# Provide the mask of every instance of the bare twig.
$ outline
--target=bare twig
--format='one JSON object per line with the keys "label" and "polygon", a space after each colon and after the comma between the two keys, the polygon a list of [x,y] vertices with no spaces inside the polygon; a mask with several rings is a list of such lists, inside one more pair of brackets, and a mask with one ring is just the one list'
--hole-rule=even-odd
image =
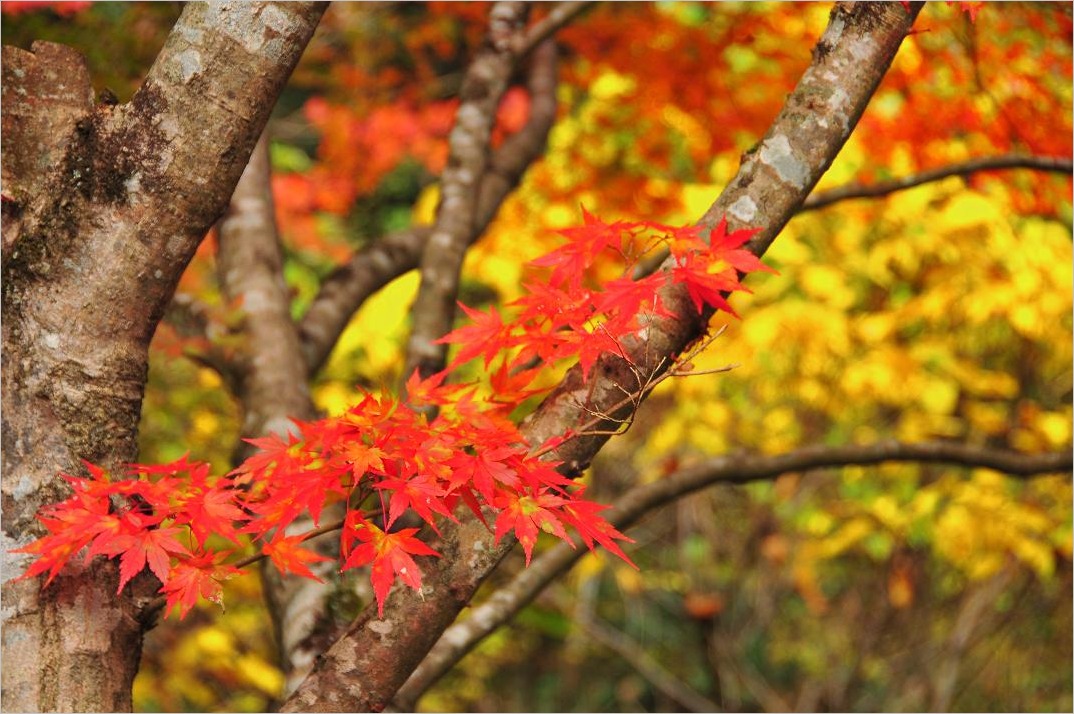
{"label": "bare twig", "polygon": [[940,167],[888,181],[872,184],[854,183],[812,194],[799,209],[799,213],[822,208],[843,200],[882,197],[896,192],[954,176],[966,176],[983,171],[1019,169],[1028,169],[1069,175],[1072,171],[1072,160],[1062,157],[1048,157],[1025,155],[1001,155],[980,158]]}
{"label": "bare twig", "polygon": [[[553,446],[538,447],[528,455],[532,458],[539,457],[554,450],[567,440],[593,436],[608,437],[621,435],[628,431],[643,400],[658,386],[670,378],[696,376],[725,373],[737,367],[737,365],[728,365],[717,368],[695,371],[689,367],[690,363],[727,330],[725,324],[711,335],[706,336],[666,370],[662,370],[666,358],[662,358],[648,375],[644,376],[624,352],[621,357],[637,380],[639,386],[636,391],[629,391],[615,381],[610,385],[626,395],[605,410],[597,410],[580,401],[575,404],[578,409],[591,417],[576,428],[571,430],[562,441],[554,442]],[[625,416],[616,416],[630,405],[632,410]],[[625,425],[624,429],[618,428]]]}
{"label": "bare twig", "polygon": [[[797,215],[826,207],[845,200],[868,198],[879,198],[901,191],[954,176],[968,176],[977,172],[999,170],[1026,169],[1070,175],[1074,167],[1072,160],[1060,157],[1048,157],[1012,154],[978,158],[963,162],[944,166],[884,182],[873,184],[850,183],[832,189],[811,194],[797,210]],[[632,276],[637,279],[647,276],[661,267],[669,254],[666,248],[654,252],[638,265]]]}
{"label": "bare twig", "polygon": [[[651,511],[676,499],[717,483],[745,483],[773,479],[784,473],[854,465],[871,465],[887,462],[919,462],[942,463],[969,468],[990,468],[1014,477],[1022,478],[1070,471],[1073,456],[1069,450],[1035,455],[952,442],[901,443],[894,440],[867,445],[836,447],[808,447],[777,456],[743,454],[713,458],[651,483],[635,487],[622,496],[606,513],[607,521],[623,531]],[[586,554],[586,549],[561,543],[539,556],[508,585],[496,591],[485,602],[469,611],[469,616],[448,629],[396,695],[394,706],[401,711],[411,711],[422,694],[480,641],[510,619],[552,582]]]}

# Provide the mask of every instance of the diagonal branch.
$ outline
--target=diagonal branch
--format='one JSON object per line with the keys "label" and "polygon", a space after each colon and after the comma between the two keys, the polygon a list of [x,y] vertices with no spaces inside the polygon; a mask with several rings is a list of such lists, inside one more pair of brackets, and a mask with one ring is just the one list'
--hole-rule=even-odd
{"label": "diagonal branch", "polygon": [[[698,223],[711,230],[726,215],[730,231],[753,225],[762,227],[746,247],[757,256],[763,254],[812,189],[850,135],[923,5],[914,2],[909,10],[898,3],[841,3],[833,10],[830,21],[813,54],[813,60],[755,152],[747,155],[735,178]],[[368,608],[339,641],[326,651],[309,677],[284,705],[282,710],[382,709],[385,705],[513,545],[513,539],[497,540],[477,519],[463,518],[459,524],[444,523],[439,549],[443,556],[427,568],[423,601],[397,594],[387,601],[381,620]],[[685,348],[703,334],[711,312],[698,316],[684,288],[676,285],[660,295],[671,316],[651,318],[643,337],[623,345],[627,358],[608,354],[596,362],[587,382],[576,366],[523,424],[521,431],[530,444],[542,444],[586,419],[581,405],[620,418],[611,408],[623,395],[618,385],[635,385],[639,370],[645,379],[667,368]],[[608,437],[595,435],[566,442],[548,455],[571,473],[586,467]]]}
{"label": "diagonal branch", "polygon": [[515,65],[516,56],[512,48],[521,36],[529,6],[519,2],[497,2],[489,12],[489,27],[485,41],[468,68],[460,92],[461,101],[449,139],[449,155],[440,186],[440,199],[433,228],[423,252],[420,271],[421,279],[418,294],[410,311],[412,325],[403,373],[404,381],[416,368],[424,378],[443,369],[448,345],[435,343],[437,339],[449,332],[453,324],[460,272],[476,221],[476,212],[480,181],[488,162],[489,144],[497,110]]}
{"label": "diagonal branch", "polygon": [[[393,279],[419,266],[423,249],[431,232],[431,227],[421,226],[393,233],[356,252],[348,262],[337,269],[323,281],[319,292],[301,321],[299,329],[303,352],[311,374],[320,369],[353,314],[369,297]],[[548,134],[555,120],[557,105],[556,99],[557,65],[555,44],[549,39],[533,54],[528,75],[528,89],[531,97],[530,114],[522,129],[506,139],[494,153],[480,183],[475,223],[470,236],[471,243],[479,237],[494,217],[499,207],[531,164],[542,155]]]}
{"label": "diagonal branch", "polygon": [[1069,175],[1072,171],[1072,162],[1069,158],[1010,154],[978,158],[921,172],[900,178],[873,184],[853,183],[810,195],[800,208],[799,213],[822,208],[843,200],[882,197],[896,192],[954,176],[968,176],[977,172],[995,170],[1028,169]]}
{"label": "diagonal branch", "polygon": [[570,0],[570,1],[554,3],[547,15],[528,29],[524,36],[520,37],[514,49],[515,53],[520,57],[526,56],[544,41],[554,35],[554,33],[596,4],[593,0]]}
{"label": "diagonal branch", "polygon": [[[785,473],[855,465],[862,466],[891,462],[939,463],[968,468],[988,468],[1019,478],[1066,472],[1073,466],[1070,451],[1034,455],[952,442],[903,443],[895,441],[885,441],[869,445],[834,447],[808,447],[777,456],[744,454],[716,457],[651,483],[635,487],[618,499],[606,514],[607,520],[620,530],[624,530],[658,507],[715,484],[742,484],[773,479]],[[395,696],[392,704],[400,711],[413,711],[421,695],[482,640],[509,620],[588,552],[577,540],[573,549],[565,543],[558,544],[538,557],[508,585],[498,590],[479,606],[472,608],[466,619],[451,626]]]}

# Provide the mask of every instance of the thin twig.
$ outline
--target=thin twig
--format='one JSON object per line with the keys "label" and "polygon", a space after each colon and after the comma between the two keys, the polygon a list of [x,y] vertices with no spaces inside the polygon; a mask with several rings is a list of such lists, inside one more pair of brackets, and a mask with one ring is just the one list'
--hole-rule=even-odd
{"label": "thin twig", "polygon": [[995,170],[1028,169],[1069,175],[1072,171],[1072,162],[1069,158],[1023,155],[999,155],[1001,156],[984,157],[944,166],[899,178],[874,184],[851,183],[837,188],[812,194],[801,206],[798,213],[819,209],[844,200],[882,197],[896,192],[954,176],[968,176],[977,172]]}

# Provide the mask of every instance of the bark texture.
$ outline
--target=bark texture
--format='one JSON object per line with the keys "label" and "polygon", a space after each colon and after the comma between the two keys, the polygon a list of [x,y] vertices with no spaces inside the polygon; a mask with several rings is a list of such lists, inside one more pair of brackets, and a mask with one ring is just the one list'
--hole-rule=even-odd
{"label": "bark texture", "polygon": [[290,293],[283,276],[283,256],[275,219],[267,138],[262,135],[235,190],[224,216],[218,224],[219,249],[217,257],[220,287],[228,300],[239,305],[242,315],[242,350],[234,367],[240,376],[239,397],[244,411],[241,433],[248,438],[273,433],[283,435],[292,431],[291,418],[310,419],[314,414],[306,377],[307,371],[290,311]]}
{"label": "bark texture", "polygon": [[[813,54],[813,60],[761,143],[746,155],[734,179],[698,223],[711,229],[725,214],[731,230],[754,225],[762,229],[747,246],[756,255],[763,254],[830,165],[855,126],[921,7],[919,2],[908,10],[898,3],[850,3],[837,5]],[[328,650],[308,679],[284,705],[285,711],[381,711],[400,685],[514,543],[506,539],[496,546],[489,531],[469,518],[456,527],[446,523],[439,549],[443,555],[427,571],[422,601],[398,591],[387,601],[382,620],[367,609],[343,638]],[[536,445],[588,420],[590,411],[609,413],[622,398],[623,390],[637,390],[639,381],[667,369],[671,360],[703,333],[709,314],[698,317],[684,290],[669,289],[662,298],[676,318],[652,320],[642,338],[623,346],[633,365],[614,355],[599,360],[585,383],[577,367],[523,424],[523,434]],[[579,472],[588,465],[608,436],[592,436],[564,442],[550,457],[563,462],[567,471]]]}
{"label": "bark texture", "polygon": [[127,105],[94,106],[84,61],[67,48],[37,42],[30,53],[5,46],[3,70],[4,179],[3,324],[3,466],[2,493],[4,572],[3,609],[3,709],[14,711],[123,711],[131,708],[130,688],[140,654],[141,636],[152,614],[141,610],[159,584],[147,574],[117,599],[114,563],[95,562],[82,572],[73,566],[46,590],[38,580],[11,582],[25,566],[25,558],[8,553],[42,534],[32,516],[41,505],[63,499],[67,488],[58,473],[79,473],[81,458],[112,468],[136,460],[136,433],[147,370],[147,345],[181,274],[201,239],[223,209],[277,98],[325,8],[309,3],[188,4],[142,86]]}

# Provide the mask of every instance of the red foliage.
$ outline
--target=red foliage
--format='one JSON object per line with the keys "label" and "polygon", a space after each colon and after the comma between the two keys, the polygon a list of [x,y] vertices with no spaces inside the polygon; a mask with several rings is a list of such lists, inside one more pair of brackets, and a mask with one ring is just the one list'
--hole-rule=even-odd
{"label": "red foliage", "polygon": [[89,7],[93,3],[85,0],[52,1],[44,0],[5,0],[0,6],[0,12],[7,15],[15,15],[38,11],[47,10],[62,16],[68,16],[73,15]]}
{"label": "red foliage", "polygon": [[[530,561],[539,529],[571,543],[567,528],[573,528],[588,547],[601,545],[630,562],[616,542],[629,540],[600,516],[602,507],[585,499],[583,489],[557,471],[555,462],[539,459],[508,416],[523,399],[546,390],[533,386],[541,368],[518,368],[536,356],[546,365],[576,358],[586,372],[603,353],[624,354],[620,341],[640,331],[649,315],[667,314],[660,293],[673,283],[684,284],[699,311],[707,306],[731,312],[725,294],[742,289],[738,273],[766,268],[740,247],[755,231],[728,232],[722,221],[705,242],[698,227],[676,228],[648,222],[605,223],[586,212],[583,226],[562,231],[568,243],[534,262],[533,269],[552,274],[513,306],[517,313],[506,323],[499,313],[462,309],[476,323],[453,331],[441,340],[460,347],[448,369],[423,380],[415,374],[407,383],[409,401],[363,391],[361,402],[339,416],[294,425],[296,434],[249,440],[260,450],[228,475],[212,477],[207,465],[182,458],[167,465],[132,465],[126,479],[112,480],[105,471],[87,463],[90,478],[66,477],[74,492],[65,502],[44,508],[38,517],[49,534],[21,550],[38,556],[22,577],[48,573],[50,582],[71,557],[88,545],[87,556],[121,557],[119,589],[147,566],[160,581],[169,607],[184,617],[198,597],[219,599],[219,581],[239,571],[223,562],[235,548],[215,544],[214,535],[238,545],[244,536],[260,543],[260,552],[284,571],[316,579],[308,564],[325,559],[300,545],[311,533],[284,536],[286,527],[308,512],[317,525],[326,503],[342,501],[349,505],[341,536],[342,570],[369,564],[379,612],[396,577],[420,591],[422,573],[412,556],[437,556],[412,527],[391,532],[392,525],[410,510],[436,530],[438,517],[452,520],[460,501],[480,517],[482,507],[495,512],[495,538],[514,532]],[[488,400],[476,400],[474,385],[444,384],[446,376],[462,363],[478,357],[499,365],[489,376],[495,394]],[[644,256],[664,244],[671,250],[671,269],[632,279]],[[432,421],[417,407],[434,404],[440,411]],[[620,276],[603,282],[595,278],[612,266]]]}

